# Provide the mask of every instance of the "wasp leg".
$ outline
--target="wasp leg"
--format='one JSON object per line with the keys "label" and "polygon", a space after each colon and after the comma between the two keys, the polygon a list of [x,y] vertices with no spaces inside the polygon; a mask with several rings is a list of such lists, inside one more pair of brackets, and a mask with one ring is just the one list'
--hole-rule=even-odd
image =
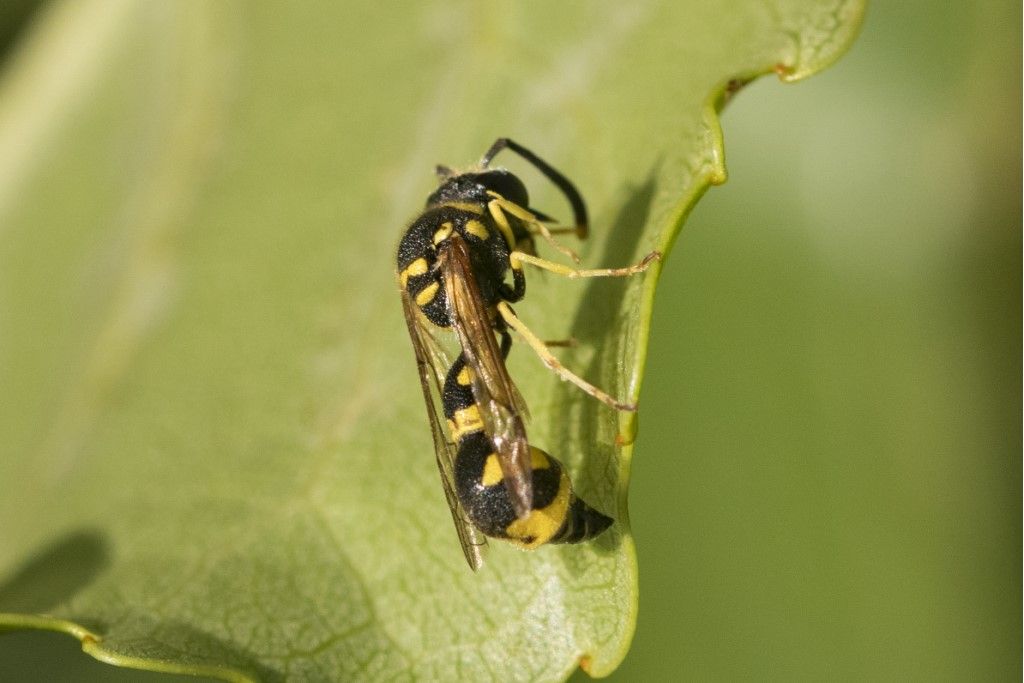
{"label": "wasp leg", "polygon": [[548,348],[515,314],[507,302],[502,301],[497,304],[497,309],[501,317],[509,327],[519,334],[534,351],[546,366],[564,380],[572,383],[591,396],[617,410],[631,412],[637,409],[636,404],[620,402],[602,390],[586,381],[563,366],[559,360],[552,354]]}
{"label": "wasp leg", "polygon": [[493,198],[487,205],[490,213],[501,229],[505,232],[505,226],[508,226],[508,234],[512,232],[505,214],[506,212],[525,222],[532,227],[554,248],[578,264],[580,260],[576,253],[557,242],[549,228],[542,223],[534,214],[492,191],[487,192]]}
{"label": "wasp leg", "polygon": [[577,234],[581,239],[585,238],[588,232],[588,220],[585,205],[579,192],[573,184],[563,175],[529,150],[508,138],[498,138],[483,156],[480,163],[481,168],[486,169],[495,156],[502,150],[507,148],[516,153],[531,164],[560,189],[572,207]]}
{"label": "wasp leg", "polygon": [[512,344],[512,339],[511,335],[505,326],[498,330],[501,337],[500,345],[500,349],[503,360],[507,360]]}
{"label": "wasp leg", "polygon": [[528,254],[516,251],[509,255],[513,270],[518,265],[525,263],[544,269],[569,278],[600,277],[618,277],[631,275],[643,272],[654,262],[661,259],[661,252],[653,251],[648,254],[638,263],[630,266],[619,268],[595,269],[578,269],[544,259]]}
{"label": "wasp leg", "polygon": [[[512,229],[505,214],[497,204],[493,201],[488,203],[488,208],[494,220],[513,252],[534,253],[532,239],[526,239],[521,243],[517,243]],[[503,285],[504,291],[502,295],[507,301],[516,302],[522,299],[525,295],[526,282],[521,263],[514,260],[509,260],[513,278],[513,288],[509,289],[507,285]]]}
{"label": "wasp leg", "polygon": [[[511,349],[512,343],[512,338],[507,326],[501,320],[501,324],[497,331],[501,338],[500,347],[503,359],[507,359]],[[543,344],[550,348],[554,347],[563,348],[575,348],[579,346],[578,340],[574,337],[568,337],[568,338],[552,340],[543,340]]]}

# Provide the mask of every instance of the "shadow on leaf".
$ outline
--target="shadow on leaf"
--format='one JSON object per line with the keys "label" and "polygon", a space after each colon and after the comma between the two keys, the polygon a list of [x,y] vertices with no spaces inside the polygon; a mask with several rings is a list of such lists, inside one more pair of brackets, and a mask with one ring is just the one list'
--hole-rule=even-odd
{"label": "shadow on leaf", "polygon": [[35,613],[44,612],[71,599],[85,587],[89,585],[109,563],[110,555],[109,543],[103,535],[94,530],[79,530],[68,534],[40,551],[17,569],[15,573],[0,584],[0,612]]}
{"label": "shadow on leaf", "polygon": [[[621,278],[594,278],[587,281],[582,303],[572,324],[571,334],[582,346],[596,349],[593,358],[585,369],[570,359],[566,365],[615,395],[622,395],[624,386],[610,381],[620,375],[618,359],[624,357],[623,346],[632,343],[629,338],[643,321],[634,320],[633,312],[620,312],[629,283]],[[595,501],[599,508],[616,516],[619,482],[614,436],[599,439],[598,430],[602,412],[611,410],[567,383],[560,383],[557,403],[566,406],[571,413],[558,412],[552,415],[551,428],[556,443],[583,443],[582,463],[572,463],[579,474],[575,479],[578,493],[585,499]],[[625,198],[613,222],[602,253],[588,261],[587,267],[615,267],[627,265],[627,259],[633,259],[647,222],[656,187],[656,167],[638,187],[627,189]],[[595,541],[601,548],[611,551],[620,543],[622,529],[616,525],[618,533],[606,534]]]}

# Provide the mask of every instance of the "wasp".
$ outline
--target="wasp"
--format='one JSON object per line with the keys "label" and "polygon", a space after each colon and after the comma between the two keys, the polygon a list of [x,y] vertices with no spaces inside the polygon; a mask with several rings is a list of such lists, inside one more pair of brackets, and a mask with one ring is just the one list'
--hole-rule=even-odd
{"label": "wasp", "polygon": [[[582,239],[588,234],[587,210],[579,191],[564,175],[526,148],[507,138],[497,139],[474,168],[461,172],[438,165],[439,187],[428,198],[423,213],[408,226],[397,249],[397,273],[405,317],[415,355],[443,487],[466,560],[474,571],[481,566],[485,536],[502,539],[528,550],[547,543],[574,543],[594,538],[614,521],[576,496],[564,466],[557,459],[528,442],[525,425],[528,410],[505,366],[514,331],[553,372],[616,410],[635,411],[635,404],[621,402],[564,367],[541,340],[517,316],[511,306],[526,296],[525,264],[569,277],[627,276],[644,271],[661,254],[652,251],[639,263],[623,268],[581,269],[537,257],[535,239],[537,235],[578,264],[576,255],[556,242],[555,232],[572,232]],[[530,206],[526,185],[511,171],[490,166],[495,156],[505,148],[517,154],[550,180],[569,202],[575,219],[572,227],[547,228],[555,220]],[[453,329],[460,351],[453,361],[435,333]]]}

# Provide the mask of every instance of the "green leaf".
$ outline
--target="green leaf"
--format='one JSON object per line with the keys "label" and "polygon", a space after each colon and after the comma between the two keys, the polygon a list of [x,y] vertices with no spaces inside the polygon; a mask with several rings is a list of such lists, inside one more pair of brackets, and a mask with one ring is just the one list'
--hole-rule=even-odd
{"label": "green leaf", "polygon": [[[530,438],[567,464],[580,495],[618,520],[597,542],[525,553],[492,541],[486,568],[474,575],[464,564],[442,495],[393,273],[393,249],[434,184],[433,164],[468,165],[498,136],[513,136],[577,181],[593,215],[593,235],[579,250],[587,266],[621,266],[672,244],[684,217],[708,186],[726,179],[717,110],[748,80],[774,71],[791,81],[823,69],[850,44],[864,12],[861,2],[678,2],[499,5],[446,2],[405,7],[341,4],[148,3],[88,0],[53,4],[9,63],[0,90],[0,380],[4,392],[0,470],[0,629],[41,628],[69,632],[92,655],[115,664],[236,679],[560,679],[581,662],[595,676],[613,671],[628,649],[635,624],[637,569],[625,502],[636,417],[617,415],[551,376],[520,343],[509,364],[532,411]],[[542,338],[576,337],[580,346],[562,353],[565,364],[621,398],[638,396],[657,267],[628,281],[570,281],[534,272],[519,314]],[[569,213],[555,190],[516,159],[501,159],[527,180],[535,207],[564,218]]]}

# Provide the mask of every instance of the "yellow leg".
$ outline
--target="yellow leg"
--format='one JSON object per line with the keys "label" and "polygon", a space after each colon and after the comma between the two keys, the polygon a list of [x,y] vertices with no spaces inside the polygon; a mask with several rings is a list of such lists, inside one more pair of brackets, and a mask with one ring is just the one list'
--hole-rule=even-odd
{"label": "yellow leg", "polygon": [[[565,255],[576,263],[580,262],[578,255],[570,249],[560,244],[554,237],[550,229],[535,217],[532,213],[492,191],[487,193],[494,198],[488,203],[488,208],[492,216],[500,225],[509,225],[504,213],[508,213],[525,222],[538,233],[554,248]],[[509,244],[515,244],[514,240],[510,240]]]}
{"label": "yellow leg", "polygon": [[578,269],[544,259],[519,251],[515,251],[509,256],[514,268],[518,263],[526,263],[555,273],[570,278],[599,277],[617,277],[631,275],[645,271],[654,261],[661,259],[661,252],[653,251],[648,254],[638,263],[631,266],[620,268],[596,269]]}
{"label": "yellow leg", "polygon": [[[515,245],[517,242],[507,218],[499,205],[497,200],[493,200],[488,203],[488,210],[498,226],[509,245]],[[492,191],[488,194],[494,194]]]}
{"label": "yellow leg", "polygon": [[636,404],[620,402],[605,392],[565,368],[558,359],[554,357],[544,342],[534,335],[515,314],[507,302],[498,302],[497,310],[507,325],[521,336],[534,351],[545,365],[562,379],[572,383],[591,396],[617,410],[633,412],[637,409]]}

